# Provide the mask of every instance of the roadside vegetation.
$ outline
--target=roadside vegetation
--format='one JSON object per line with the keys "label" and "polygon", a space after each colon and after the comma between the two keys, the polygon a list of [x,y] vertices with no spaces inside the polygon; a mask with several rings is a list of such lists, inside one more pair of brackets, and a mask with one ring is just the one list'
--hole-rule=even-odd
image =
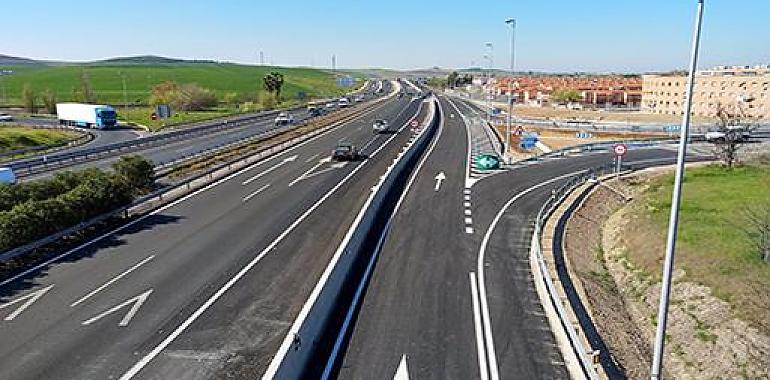
{"label": "roadside vegetation", "polygon": [[[685,279],[712,288],[713,294],[730,304],[736,315],[760,329],[764,334],[770,334],[770,322],[765,315],[770,308],[770,299],[767,295],[767,288],[770,283],[769,231],[770,225],[770,198],[767,191],[770,186],[770,160],[766,157],[757,161],[731,168],[719,165],[688,169],[684,184],[676,262],[676,267],[684,269]],[[669,175],[654,180],[632,206],[636,216],[631,225],[634,231],[628,231],[629,259],[654,279],[659,276],[670,208],[673,176]]]}
{"label": "roadside vegetation", "polygon": [[[154,130],[165,126],[240,113],[288,106],[301,103],[312,99],[339,96],[352,89],[337,86],[335,75],[328,71],[306,68],[289,68],[212,63],[134,64],[100,63],[96,64],[53,66],[26,66],[2,67],[13,70],[15,74],[4,77],[8,103],[22,107],[30,114],[42,112],[54,113],[56,102],[70,101],[109,104],[116,107],[120,120],[147,126]],[[153,120],[151,116],[156,104],[169,104],[172,109],[172,118],[164,120]]]}
{"label": "roadside vegetation", "polygon": [[0,126],[0,153],[2,153],[27,148],[60,144],[79,136],[75,131],[34,128],[19,126]]}
{"label": "roadside vegetation", "polygon": [[10,185],[0,185],[0,251],[5,251],[31,242],[57,232],[61,231],[102,214],[129,204],[137,197],[151,190],[154,185],[153,164],[140,156],[131,155],[121,157],[112,167],[113,171],[107,172],[94,168],[71,172],[58,172],[51,178]]}

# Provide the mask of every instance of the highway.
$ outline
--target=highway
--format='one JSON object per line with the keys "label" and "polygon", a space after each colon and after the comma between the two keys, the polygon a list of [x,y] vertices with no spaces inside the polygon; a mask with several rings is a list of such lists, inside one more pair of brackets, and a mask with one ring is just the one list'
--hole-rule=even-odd
{"label": "highway", "polygon": [[[280,154],[253,165],[107,235],[68,252],[55,259],[0,282],[0,379],[87,379],[254,378],[265,369],[297,313],[374,184],[411,135],[407,126],[412,117],[425,118],[422,102],[404,98],[393,98],[378,112],[362,116]],[[354,162],[330,162],[329,151],[341,140],[357,144],[368,159]],[[372,134],[371,127],[374,118],[387,117],[400,133]]]}
{"label": "highway", "polygon": [[[609,163],[611,158],[607,152],[551,160],[502,172],[472,181],[466,171],[468,156],[468,128],[458,114],[463,112],[469,120],[476,115],[461,105],[457,108],[442,98],[443,124],[434,148],[426,153],[393,217],[343,354],[334,365],[338,379],[507,379],[568,378],[566,368],[535,291],[528,258],[534,219],[540,207],[555,188],[562,184],[571,173]],[[675,157],[672,149],[641,149],[629,151],[626,162]]]}
{"label": "highway", "polygon": [[[159,145],[151,145],[139,147],[129,153],[140,154],[149,159],[158,165],[167,163],[214,149],[225,145],[244,140],[277,128],[274,124],[274,116],[265,116],[254,121],[226,128],[213,129],[205,133],[168,141]],[[135,143],[140,143],[143,138],[153,138],[172,131],[161,132],[141,138],[136,138],[135,131],[117,129],[109,131],[90,130],[96,134],[96,138],[89,143],[55,152],[47,155],[49,160],[54,159],[57,154],[74,153],[81,152],[87,149],[102,147],[114,143],[127,141],[133,138]],[[77,163],[66,167],[66,169],[81,169],[87,167],[93,167],[106,168],[121,155],[117,154]],[[310,118],[305,108],[288,111],[299,122]],[[18,160],[8,164],[12,166],[28,162],[41,162],[42,156]],[[33,179],[48,176],[51,172],[43,172],[26,177],[26,179]],[[392,89],[390,82],[383,82],[383,90],[387,95]],[[371,84],[366,87],[365,91],[374,90],[375,84]],[[208,125],[213,123],[210,121],[193,124],[196,125]],[[177,130],[191,127],[190,126],[174,128]],[[367,92],[369,99],[375,97]],[[216,123],[222,122],[218,119]]]}

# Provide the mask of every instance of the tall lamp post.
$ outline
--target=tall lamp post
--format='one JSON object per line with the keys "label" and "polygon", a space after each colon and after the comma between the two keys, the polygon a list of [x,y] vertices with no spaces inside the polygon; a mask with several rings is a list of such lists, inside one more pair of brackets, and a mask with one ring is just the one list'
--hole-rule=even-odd
{"label": "tall lamp post", "polygon": [[[488,60],[487,81],[486,86],[488,90],[491,82],[491,73],[493,62],[492,54],[493,52],[493,44],[490,42],[486,42],[485,45],[489,52],[483,56]],[[484,92],[485,101],[486,107],[485,111],[486,115],[486,121],[488,125],[490,121],[490,94],[485,91]]]}
{"label": "tall lamp post", "polygon": [[121,76],[123,93],[124,109],[124,113],[127,113],[128,103],[127,96],[126,75],[124,72],[119,72],[117,73]]}
{"label": "tall lamp post", "polygon": [[691,50],[691,59],[689,69],[689,75],[687,83],[685,108],[681,128],[676,170],[668,232],[660,300],[657,320],[658,322],[655,340],[654,353],[651,371],[651,380],[657,380],[661,378],[662,366],[670,291],[674,257],[677,234],[682,185],[689,127],[693,92],[697,62],[704,0],[698,0],[697,12]]}
{"label": "tall lamp post", "polygon": [[504,21],[505,23],[511,26],[511,46],[510,69],[511,77],[508,84],[508,102],[509,106],[506,129],[506,140],[504,146],[503,158],[508,162],[509,158],[511,135],[511,129],[513,106],[513,90],[515,47],[515,36],[516,20],[513,18],[509,18]]}

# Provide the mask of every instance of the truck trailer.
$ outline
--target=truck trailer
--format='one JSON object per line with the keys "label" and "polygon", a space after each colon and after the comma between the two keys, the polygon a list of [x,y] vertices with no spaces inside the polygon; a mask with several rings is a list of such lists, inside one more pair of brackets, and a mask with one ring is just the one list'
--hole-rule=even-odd
{"label": "truck trailer", "polygon": [[81,127],[102,129],[115,127],[117,123],[117,115],[115,109],[108,105],[99,105],[75,103],[58,103],[56,106],[57,116],[61,125],[76,126]]}

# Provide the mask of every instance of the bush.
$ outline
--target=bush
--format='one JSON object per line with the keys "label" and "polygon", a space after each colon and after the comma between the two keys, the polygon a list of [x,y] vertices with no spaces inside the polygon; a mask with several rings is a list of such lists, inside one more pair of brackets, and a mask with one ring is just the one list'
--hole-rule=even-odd
{"label": "bush", "polygon": [[14,185],[0,186],[0,244],[0,251],[4,251],[36,240],[86,221],[97,216],[130,204],[139,195],[153,187],[153,164],[140,156],[125,156],[113,165],[114,173],[107,173],[97,169],[87,169],[82,171],[58,173],[53,178]]}

